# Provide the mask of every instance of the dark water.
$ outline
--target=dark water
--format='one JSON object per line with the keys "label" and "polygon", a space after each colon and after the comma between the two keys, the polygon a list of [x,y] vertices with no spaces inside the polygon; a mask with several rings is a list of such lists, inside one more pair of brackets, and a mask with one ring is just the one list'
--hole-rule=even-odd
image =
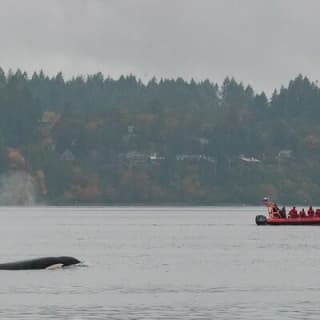
{"label": "dark water", "polygon": [[84,261],[81,266],[62,270],[18,271],[0,271],[0,319],[172,319],[319,319],[320,299],[320,227],[308,226],[259,227],[254,224],[254,215],[265,212],[263,208],[215,208],[39,208],[35,209],[7,208],[0,209],[1,251],[1,262],[51,255],[72,255]]}

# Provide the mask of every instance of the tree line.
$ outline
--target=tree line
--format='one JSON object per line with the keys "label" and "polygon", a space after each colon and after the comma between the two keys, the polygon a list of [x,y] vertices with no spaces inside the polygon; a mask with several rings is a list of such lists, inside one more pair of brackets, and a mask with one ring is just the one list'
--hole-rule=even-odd
{"label": "tree line", "polygon": [[50,204],[213,204],[258,204],[265,194],[282,203],[316,203],[320,197],[319,173],[320,139],[320,90],[317,84],[300,75],[273,93],[269,100],[264,92],[256,93],[253,88],[231,78],[226,78],[221,85],[210,81],[186,81],[182,79],[152,79],[146,84],[132,75],[112,79],[99,73],[65,80],[61,72],[51,77],[40,71],[30,75],[19,70],[6,73],[0,68],[0,174],[15,171],[26,171],[34,178],[39,200]]}

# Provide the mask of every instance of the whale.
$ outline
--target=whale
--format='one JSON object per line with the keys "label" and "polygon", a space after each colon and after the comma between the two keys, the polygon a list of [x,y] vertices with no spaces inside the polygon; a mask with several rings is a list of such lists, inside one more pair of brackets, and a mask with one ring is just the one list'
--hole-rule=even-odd
{"label": "whale", "polygon": [[79,264],[80,262],[79,260],[73,257],[67,256],[62,256],[58,257],[44,257],[27,260],[15,261],[16,262],[0,263],[0,270],[30,270],[49,269],[54,269],[61,268],[73,265]]}

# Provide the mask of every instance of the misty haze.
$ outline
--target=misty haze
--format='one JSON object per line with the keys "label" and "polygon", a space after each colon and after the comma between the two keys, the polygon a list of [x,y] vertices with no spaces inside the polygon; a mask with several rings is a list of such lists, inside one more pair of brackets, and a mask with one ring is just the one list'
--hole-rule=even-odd
{"label": "misty haze", "polygon": [[320,109],[318,19],[320,1],[277,0],[261,1],[248,0],[156,1],[50,0],[1,0],[0,5],[0,34],[2,42],[0,58],[0,176],[1,257],[0,262],[1,300],[0,319],[258,319],[318,319],[319,294],[317,229],[306,225],[320,224]]}

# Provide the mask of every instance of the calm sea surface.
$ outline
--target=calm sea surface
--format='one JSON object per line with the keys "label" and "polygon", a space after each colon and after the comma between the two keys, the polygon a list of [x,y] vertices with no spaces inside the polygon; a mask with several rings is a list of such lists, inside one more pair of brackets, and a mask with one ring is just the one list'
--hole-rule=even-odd
{"label": "calm sea surface", "polygon": [[71,255],[83,261],[82,265],[61,270],[17,271],[0,271],[0,319],[163,319],[319,319],[320,301],[320,226],[256,226],[254,220],[256,214],[265,212],[264,208],[243,207],[167,208],[102,208],[0,208],[0,245],[0,262],[4,262],[51,255]]}

